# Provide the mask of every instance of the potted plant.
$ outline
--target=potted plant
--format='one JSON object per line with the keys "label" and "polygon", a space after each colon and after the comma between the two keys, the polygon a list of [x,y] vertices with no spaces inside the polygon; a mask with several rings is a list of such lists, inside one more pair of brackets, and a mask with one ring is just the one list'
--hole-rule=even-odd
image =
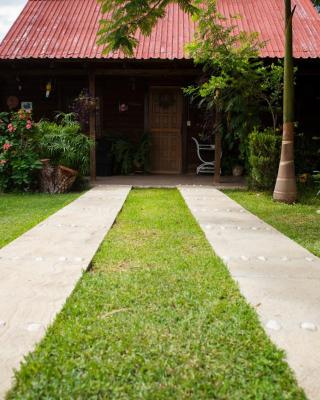
{"label": "potted plant", "polygon": [[112,146],[112,152],[115,162],[115,169],[122,174],[125,175],[132,173],[133,169],[133,165],[134,149],[132,143],[126,138],[121,137],[114,139]]}

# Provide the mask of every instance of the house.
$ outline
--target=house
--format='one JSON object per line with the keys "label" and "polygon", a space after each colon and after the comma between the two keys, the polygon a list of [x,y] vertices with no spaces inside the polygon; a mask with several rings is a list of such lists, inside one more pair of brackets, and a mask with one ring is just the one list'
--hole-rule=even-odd
{"label": "house", "polygon": [[[186,54],[185,45],[191,41],[195,28],[194,22],[174,4],[169,5],[166,17],[157,24],[150,37],[138,37],[139,43],[132,58],[127,58],[120,52],[104,55],[103,49],[96,44],[96,35],[101,17],[99,4],[94,0],[30,0],[0,45],[0,109],[20,107],[21,102],[31,103],[35,118],[50,117],[57,110],[67,110],[83,88],[89,88],[91,96],[99,98],[97,110],[90,117],[91,135],[99,141],[103,136],[124,134],[136,141],[146,130],[152,134],[152,173],[183,173],[195,167],[195,148],[191,139],[200,129],[195,113],[182,94],[181,88],[195,81],[200,72]],[[310,139],[320,128],[320,18],[310,0],[294,0],[297,6],[294,21],[294,53],[298,67],[297,86],[299,101],[297,105],[297,119],[300,123],[300,128]],[[284,56],[284,7],[283,0],[218,0],[218,7],[224,16],[240,14],[239,30],[258,32],[266,45],[261,51],[261,57],[267,61],[275,60]],[[94,179],[96,173],[96,154],[93,150],[91,157],[91,174]]]}

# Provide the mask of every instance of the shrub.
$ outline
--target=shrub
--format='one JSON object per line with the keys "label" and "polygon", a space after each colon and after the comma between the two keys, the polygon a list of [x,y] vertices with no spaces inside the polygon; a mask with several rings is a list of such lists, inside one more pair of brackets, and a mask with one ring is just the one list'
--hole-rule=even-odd
{"label": "shrub", "polygon": [[149,170],[151,141],[149,133],[144,133],[140,138],[139,142],[135,145],[129,140],[125,138],[115,138],[112,147],[112,153],[114,157],[116,165],[116,170],[125,175],[132,173],[135,169],[141,172],[146,172]]}
{"label": "shrub", "polygon": [[112,148],[112,153],[114,157],[116,166],[116,170],[125,175],[130,174],[133,170],[134,149],[132,143],[128,140],[123,138],[119,138],[114,141]]}
{"label": "shrub", "polygon": [[25,112],[21,109],[19,112],[11,113],[0,113],[0,191],[30,191],[35,185],[37,176],[36,171],[42,167],[36,148],[38,132],[37,128],[32,120],[31,114]]}
{"label": "shrub", "polygon": [[92,145],[92,141],[86,135],[81,132],[81,127],[79,123],[75,118],[75,114],[57,114],[55,122],[44,121],[40,121],[38,125],[40,134],[39,141],[39,147],[42,158],[49,158],[52,165],[61,165],[78,171],[82,175],[88,174],[90,162],[90,149]]}
{"label": "shrub", "polygon": [[275,183],[279,164],[281,140],[281,136],[277,134],[271,129],[268,129],[262,132],[255,130],[249,135],[249,160],[251,184],[255,188],[268,190],[273,188]]}

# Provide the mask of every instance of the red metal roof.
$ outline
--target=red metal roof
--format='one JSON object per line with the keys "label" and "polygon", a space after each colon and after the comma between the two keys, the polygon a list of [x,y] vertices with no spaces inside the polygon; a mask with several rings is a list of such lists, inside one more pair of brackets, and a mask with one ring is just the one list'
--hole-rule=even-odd
{"label": "red metal roof", "polygon": [[[26,6],[0,45],[0,59],[43,59],[48,58],[52,59],[89,58],[94,59],[109,58],[114,59],[125,58],[122,53],[118,52],[107,55],[102,55],[102,48],[96,45],[96,35],[101,17],[99,4],[94,0],[29,0]],[[283,35],[283,23],[284,6],[284,0],[218,0],[218,8],[224,16],[241,15],[237,21],[238,29],[242,31],[259,32],[261,40],[266,41],[266,46],[261,52],[261,57],[283,57],[284,52]],[[171,4],[168,8],[167,16],[158,23],[150,37],[145,37],[138,35],[139,44],[134,54],[134,59],[182,59],[187,57],[183,47],[193,38],[195,26],[191,18],[182,12],[176,4]],[[310,0],[294,0],[293,3],[297,5],[294,21],[294,53],[296,58],[320,58],[320,17]]]}

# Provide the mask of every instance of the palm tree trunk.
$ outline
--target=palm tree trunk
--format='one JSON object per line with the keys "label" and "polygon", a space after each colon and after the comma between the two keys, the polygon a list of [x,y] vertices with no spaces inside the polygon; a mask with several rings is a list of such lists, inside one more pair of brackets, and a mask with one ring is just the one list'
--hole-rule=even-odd
{"label": "palm tree trunk", "polygon": [[285,48],[284,71],[284,100],[283,109],[283,132],[281,156],[276,185],[274,190],[273,197],[276,200],[288,203],[292,203],[296,201],[297,197],[296,179],[295,175],[294,158],[294,79],[293,56],[293,44],[292,21],[295,9],[291,10],[291,0],[285,0]]}

